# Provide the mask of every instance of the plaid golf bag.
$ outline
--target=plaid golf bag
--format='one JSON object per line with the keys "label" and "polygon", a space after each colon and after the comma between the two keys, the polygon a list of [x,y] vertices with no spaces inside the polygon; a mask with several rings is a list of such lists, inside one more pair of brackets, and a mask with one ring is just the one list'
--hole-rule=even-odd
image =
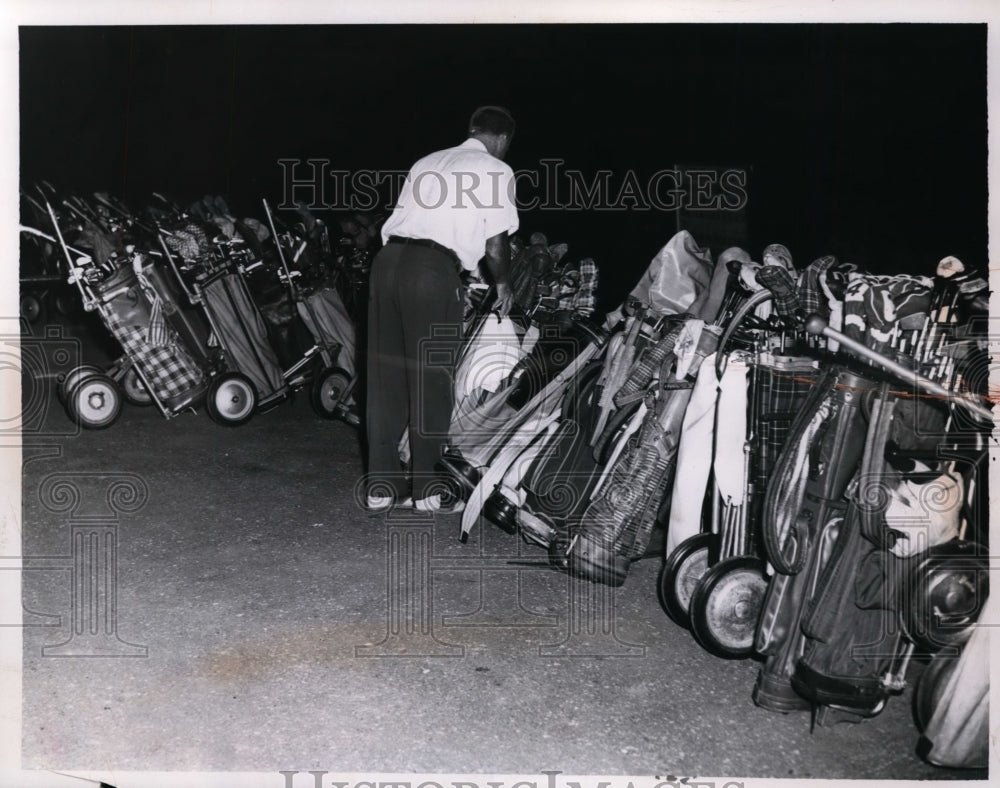
{"label": "plaid golf bag", "polygon": [[164,302],[143,271],[137,272],[128,266],[121,266],[113,274],[94,286],[95,292],[105,305],[104,314],[108,328],[122,346],[129,359],[140,367],[155,395],[168,409],[180,400],[191,399],[203,392],[207,385],[206,376],[167,318]]}

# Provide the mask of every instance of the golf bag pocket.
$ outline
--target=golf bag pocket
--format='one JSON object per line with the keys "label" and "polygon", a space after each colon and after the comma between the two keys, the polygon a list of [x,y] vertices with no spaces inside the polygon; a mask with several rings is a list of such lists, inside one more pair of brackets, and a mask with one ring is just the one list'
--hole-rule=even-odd
{"label": "golf bag pocket", "polygon": [[833,552],[821,575],[817,593],[808,603],[801,630],[805,638],[802,657],[798,660],[791,678],[792,686],[798,694],[818,705],[830,705],[867,713],[876,712],[889,693],[882,679],[889,670],[899,642],[899,628],[895,625],[890,577],[897,559],[863,539],[858,523],[857,510],[851,504],[833,547]]}

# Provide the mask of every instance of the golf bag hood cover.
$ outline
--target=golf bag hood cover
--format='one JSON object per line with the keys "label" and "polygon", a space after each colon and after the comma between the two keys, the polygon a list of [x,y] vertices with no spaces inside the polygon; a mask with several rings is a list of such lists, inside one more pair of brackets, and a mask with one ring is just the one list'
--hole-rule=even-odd
{"label": "golf bag hood cover", "polygon": [[85,249],[93,252],[93,258],[98,264],[105,265],[116,251],[116,246],[106,234],[94,223],[88,222],[79,235],[78,244]]}
{"label": "golf bag hood cover", "polygon": [[189,222],[181,228],[175,230],[165,237],[165,241],[170,250],[178,254],[185,260],[195,260],[211,251],[211,247],[204,229],[193,222]]}
{"label": "golf bag hood cover", "polygon": [[688,231],[682,230],[670,239],[657,254],[638,283],[632,291],[631,296],[646,304],[655,312],[661,315],[685,313],[710,283],[714,267],[709,251],[700,247]]}
{"label": "golf bag hood cover", "polygon": [[478,391],[495,393],[508,378],[524,356],[516,327],[509,317],[494,321],[487,317],[456,370],[455,377],[455,390],[456,402],[460,402],[466,397]]}

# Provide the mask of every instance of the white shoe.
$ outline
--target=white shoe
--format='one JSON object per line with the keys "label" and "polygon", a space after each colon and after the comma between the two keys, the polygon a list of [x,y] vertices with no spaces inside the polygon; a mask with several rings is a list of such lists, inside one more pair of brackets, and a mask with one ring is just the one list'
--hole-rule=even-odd
{"label": "white shoe", "polygon": [[438,512],[441,508],[440,494],[434,494],[422,499],[418,499],[413,502],[413,506],[416,511],[427,512]]}
{"label": "white shoe", "polygon": [[396,508],[411,508],[418,512],[448,514],[464,512],[465,505],[464,501],[457,499],[448,504],[442,504],[440,494],[434,494],[422,499],[415,500],[411,497],[407,497],[400,501]]}
{"label": "white shoe", "polygon": [[464,511],[465,506],[465,502],[460,499],[456,499],[448,504],[442,504],[441,498],[440,494],[434,494],[423,499],[416,500],[413,505],[415,510],[425,512],[447,514],[458,513]]}
{"label": "white shoe", "polygon": [[366,508],[370,514],[377,514],[386,511],[391,508],[394,500],[392,496],[367,495]]}

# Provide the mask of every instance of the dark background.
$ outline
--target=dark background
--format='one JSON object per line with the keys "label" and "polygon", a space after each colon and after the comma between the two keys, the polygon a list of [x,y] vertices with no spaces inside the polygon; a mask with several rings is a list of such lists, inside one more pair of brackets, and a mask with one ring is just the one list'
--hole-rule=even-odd
{"label": "dark background", "polygon": [[[482,103],[510,106],[520,125],[507,161],[516,169],[539,169],[542,157],[559,157],[569,169],[635,171],[641,182],[660,168],[703,163],[748,169],[747,245],[755,260],[771,241],[787,244],[800,267],[821,254],[834,253],[874,272],[932,273],[938,258],[953,253],[976,267],[985,267],[987,239],[986,25],[630,25],[44,27],[20,28],[21,185],[42,177],[70,192],[110,191],[139,209],[156,189],[185,204],[207,193],[223,193],[237,213],[261,217],[260,198],[280,202],[283,179],[279,158],[328,158],[335,169],[402,169],[427,152],[461,142],[470,111]],[[569,244],[572,257],[594,256],[602,270],[602,303],[614,303],[633,285],[657,250],[677,229],[677,215],[657,210],[593,211],[523,211],[522,234],[538,230]]]}

